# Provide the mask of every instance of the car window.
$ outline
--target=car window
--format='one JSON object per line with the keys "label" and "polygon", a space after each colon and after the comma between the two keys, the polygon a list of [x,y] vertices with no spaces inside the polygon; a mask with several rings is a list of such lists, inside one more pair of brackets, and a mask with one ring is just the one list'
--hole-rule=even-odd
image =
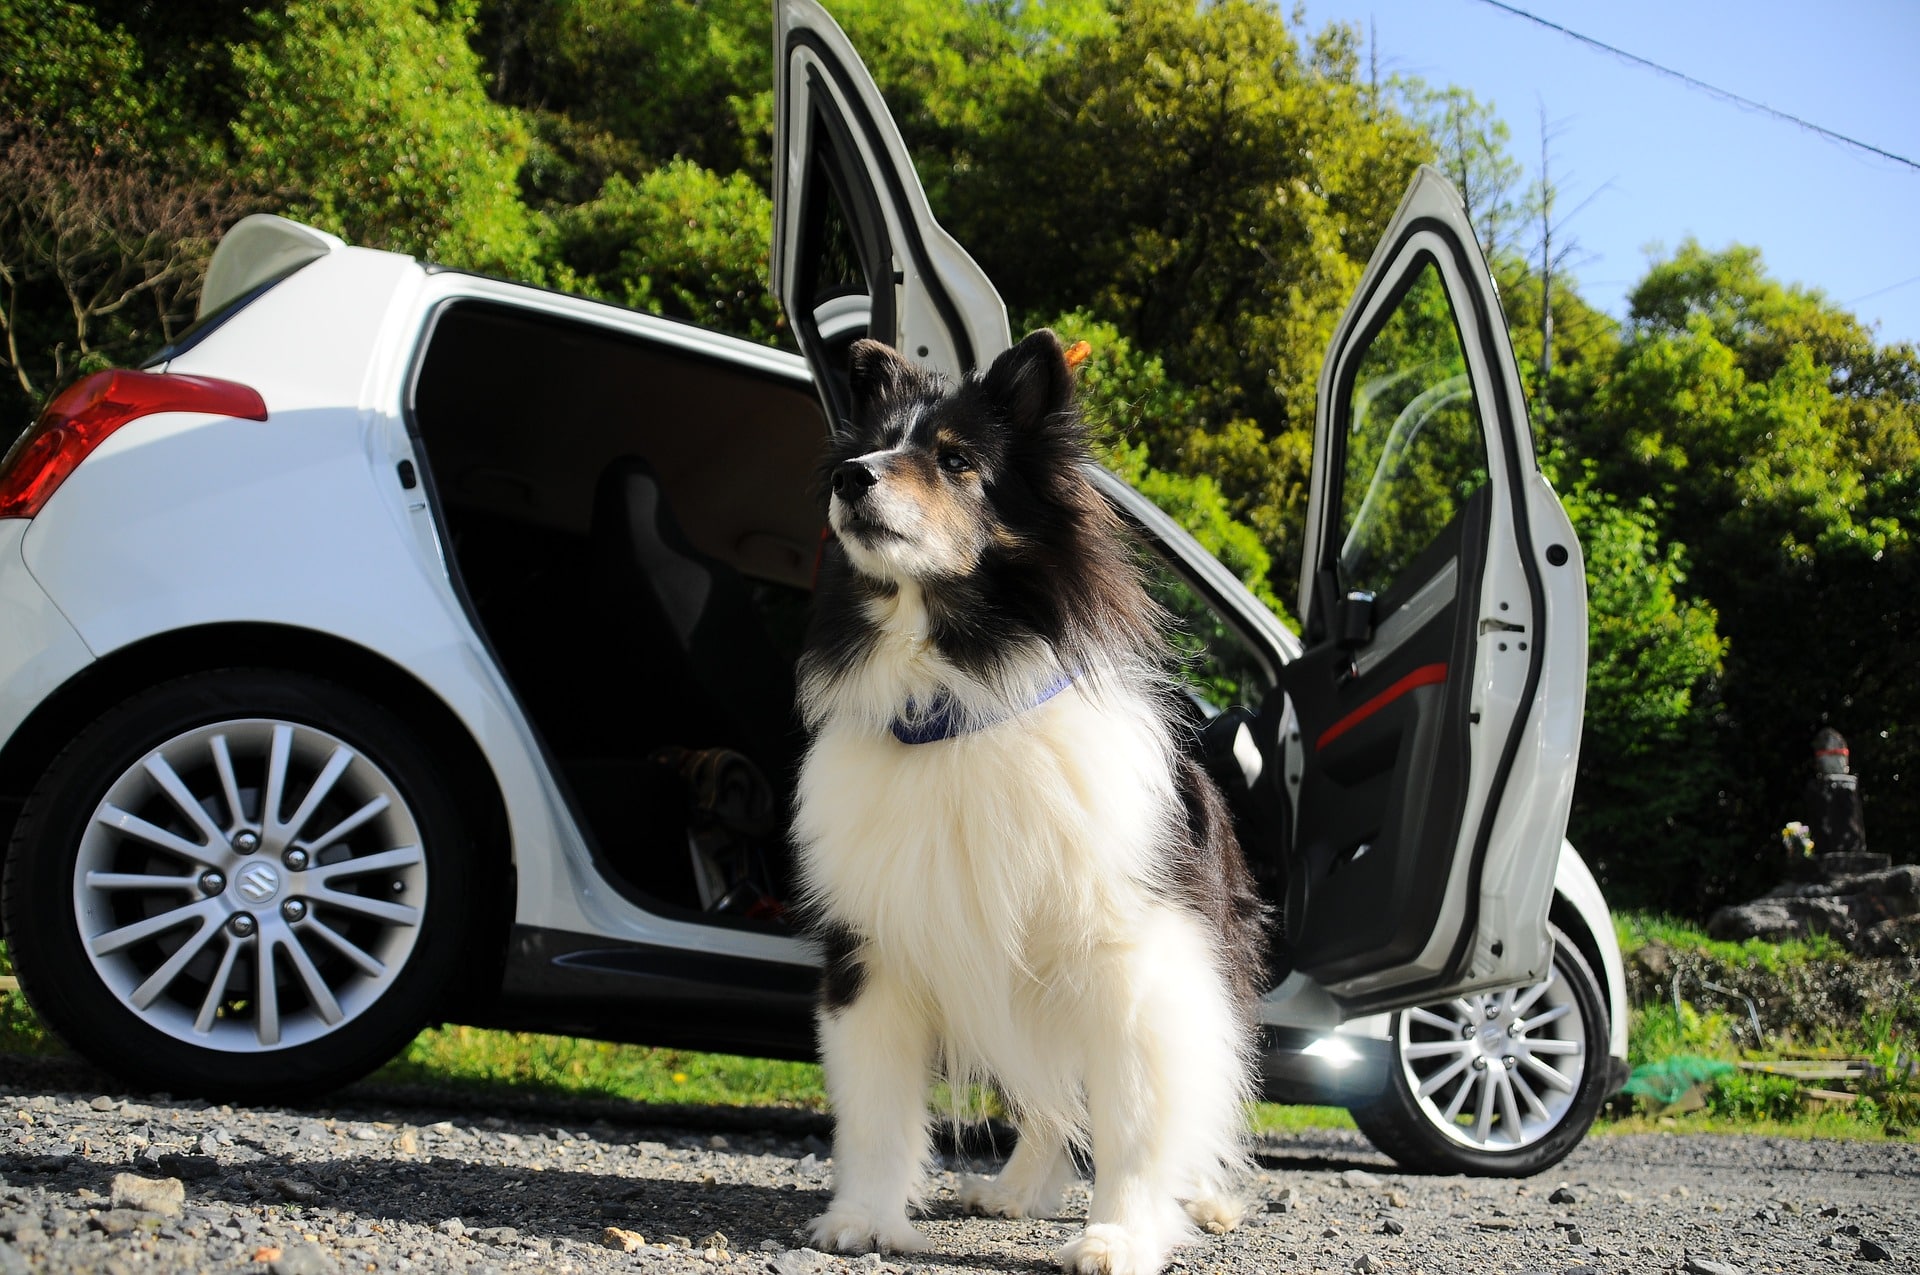
{"label": "car window", "polygon": [[1142,563],[1149,593],[1173,617],[1172,642],[1178,658],[1176,668],[1182,687],[1216,713],[1235,706],[1258,707],[1272,687],[1265,660],[1256,655],[1254,646],[1202,594],[1155,552],[1142,552]]}
{"label": "car window", "polygon": [[1436,263],[1428,259],[1371,339],[1354,375],[1346,403],[1338,574],[1342,590],[1385,594],[1408,565],[1437,538],[1488,479],[1488,464],[1478,404],[1471,386],[1460,335]]}

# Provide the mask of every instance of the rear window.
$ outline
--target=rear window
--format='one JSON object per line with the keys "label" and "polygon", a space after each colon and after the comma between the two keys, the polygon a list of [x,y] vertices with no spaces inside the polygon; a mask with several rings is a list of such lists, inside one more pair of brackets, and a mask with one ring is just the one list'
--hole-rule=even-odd
{"label": "rear window", "polygon": [[212,312],[201,316],[169,342],[143,360],[138,366],[142,369],[151,369],[183,355],[232,318],[280,283],[318,257],[300,263],[267,278]]}

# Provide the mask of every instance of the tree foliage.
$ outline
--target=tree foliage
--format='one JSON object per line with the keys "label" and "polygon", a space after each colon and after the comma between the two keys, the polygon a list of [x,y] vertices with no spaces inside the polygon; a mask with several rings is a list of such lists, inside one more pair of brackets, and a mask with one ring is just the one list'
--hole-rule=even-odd
{"label": "tree foliage", "polygon": [[[1573,831],[1615,897],[1687,910],[1764,885],[1771,834],[1797,810],[1812,731],[1830,723],[1852,740],[1874,844],[1904,855],[1920,830],[1920,692],[1906,675],[1920,595],[1913,538],[1920,511],[1920,355],[1879,341],[1840,305],[1769,276],[1757,249],[1686,244],[1648,268],[1623,323],[1597,311],[1552,261],[1552,375],[1542,378],[1540,273],[1527,242],[1530,202],[1499,117],[1463,90],[1374,77],[1352,29],[1307,30],[1299,16],[1254,0],[836,0],[832,7],[879,80],[940,216],[999,282],[1013,311],[1094,346],[1080,383],[1108,462],[1164,506],[1278,610],[1297,578],[1317,375],[1337,319],[1415,165],[1437,162],[1460,186],[1494,269],[1547,472],[1566,494],[1585,549],[1591,608],[1591,678]],[[0,0],[0,443],[71,371],[140,357],[191,313],[200,268],[218,231],[253,206],[288,211],[367,244],[543,281],[765,341],[785,338],[767,289],[772,64],[765,0],[277,0],[271,4],[176,5],[160,0]],[[1452,518],[1471,496],[1473,465],[1441,447],[1397,464],[1388,523]],[[1446,383],[1460,353],[1438,349],[1439,312],[1419,302],[1388,340],[1385,362],[1438,371],[1413,389]],[[1382,380],[1372,429],[1351,439],[1355,465],[1369,467],[1418,398]],[[1432,438],[1453,437],[1470,403],[1449,401]]]}

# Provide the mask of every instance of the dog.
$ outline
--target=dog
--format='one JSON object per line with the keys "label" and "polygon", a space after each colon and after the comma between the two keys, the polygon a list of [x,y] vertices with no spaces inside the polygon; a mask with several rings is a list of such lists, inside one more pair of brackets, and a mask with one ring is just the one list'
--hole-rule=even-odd
{"label": "dog", "polygon": [[1011,1218],[1052,1215],[1074,1176],[1072,1150],[1090,1151],[1095,1180],[1086,1229],[1055,1255],[1068,1272],[1151,1275],[1202,1225],[1216,1232],[1237,1223],[1246,1162],[1244,1105],[1251,1099],[1253,1008],[1261,989],[1265,908],[1241,855],[1221,793],[1183,751],[1163,612],[1151,599],[1115,512],[1094,486],[1072,370],[1054,333],[1042,329],[957,384],[918,368],[884,344],[863,339],[849,353],[852,418],[833,439],[822,470],[831,528],[797,692],[811,740],[798,779],[794,827],[800,900],[825,958],[817,1027],[835,1128],[833,1198],[810,1235],[824,1250],[917,1252],[929,1243],[908,1217],[922,1199],[930,1081],[942,1075],[956,1095],[990,1082],[1019,1131],[1017,1145],[998,1178],[967,1177],[960,1194],[971,1210]]}

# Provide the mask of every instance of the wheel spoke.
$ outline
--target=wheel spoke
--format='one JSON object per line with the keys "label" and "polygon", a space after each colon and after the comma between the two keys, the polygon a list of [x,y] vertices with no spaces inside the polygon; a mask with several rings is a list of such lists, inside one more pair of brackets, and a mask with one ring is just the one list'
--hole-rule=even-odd
{"label": "wheel spoke", "polygon": [[388,969],[384,964],[357,946],[309,912],[308,918],[303,922],[303,931],[315,933],[367,975],[376,978],[383,976]]}
{"label": "wheel spoke", "polygon": [[238,783],[226,735],[220,734],[213,737],[208,745],[220,783],[227,810],[230,833],[237,830],[246,823],[247,816],[242,804]]}
{"label": "wheel spoke", "polygon": [[225,998],[226,989],[231,979],[231,975],[241,949],[241,943],[229,937],[216,972],[204,997],[195,1020],[194,1029],[197,1033],[204,1035],[210,1032],[216,1019],[219,1007]]}
{"label": "wheel spoke", "polygon": [[1533,1054],[1560,1055],[1572,1055],[1580,1053],[1583,1047],[1581,1041],[1546,1038],[1547,1039],[1528,1039],[1526,1049]]}
{"label": "wheel spoke", "polygon": [[1569,1079],[1557,1070],[1535,1058],[1529,1053],[1523,1053],[1520,1057],[1523,1066],[1534,1072],[1538,1078],[1548,1086],[1562,1093],[1569,1094],[1574,1093],[1574,1085]]}
{"label": "wheel spoke", "polygon": [[1483,1078],[1483,1073],[1468,1071],[1458,1088],[1453,1095],[1444,1111],[1444,1122],[1450,1124],[1457,1119],[1468,1097],[1472,1095],[1478,1082]]}
{"label": "wheel spoke", "polygon": [[276,723],[272,730],[265,788],[260,819],[263,828],[262,837],[262,852],[277,856],[284,848],[284,826],[281,813],[290,764],[293,727],[284,723]]}
{"label": "wheel spoke", "polygon": [[1507,1075],[1510,1083],[1538,1120],[1551,1120],[1551,1115],[1535,1090],[1527,1082],[1522,1071],[1518,1067]]}
{"label": "wheel spoke", "polygon": [[375,797],[319,837],[305,844],[309,852],[317,854],[344,838],[389,808],[392,801],[383,794]]}
{"label": "wheel spoke", "polygon": [[1483,1006],[1475,1004],[1464,998],[1457,998],[1448,1003],[1461,1023],[1472,1022],[1477,1024],[1484,1021]]}
{"label": "wheel spoke", "polygon": [[343,1016],[340,1006],[301,943],[299,933],[289,930],[284,947],[301,980],[302,985],[313,1007],[325,1023],[331,1025],[340,1021]]}
{"label": "wheel spoke", "polygon": [[1524,1014],[1556,983],[1557,973],[1550,969],[1546,979],[1525,991],[1515,1002],[1512,1007],[1514,1014]]}
{"label": "wheel spoke", "polygon": [[145,890],[149,891],[190,890],[197,887],[199,878],[192,875],[115,873],[90,870],[85,875],[85,884],[88,888],[103,890]]}
{"label": "wheel spoke", "polygon": [[88,950],[95,957],[107,955],[157,935],[212,915],[217,905],[213,900],[200,900],[92,937],[88,941]]}
{"label": "wheel spoke", "polygon": [[1457,1035],[1462,1022],[1457,1019],[1447,1019],[1427,1009],[1421,1008],[1413,1008],[1406,1012],[1409,1021]]}
{"label": "wheel spoke", "polygon": [[326,906],[398,925],[415,926],[419,923],[419,909],[407,905],[394,903],[354,894],[328,889],[323,887],[307,889],[307,897],[315,906]]}
{"label": "wheel spoke", "polygon": [[209,846],[224,843],[224,833],[164,757],[156,753],[145,759],[144,767],[149,776],[180,812],[190,820],[200,832],[204,843]]}
{"label": "wheel spoke", "polygon": [[1490,1071],[1482,1071],[1479,1080],[1479,1098],[1473,1130],[1473,1137],[1476,1142],[1485,1145],[1489,1139],[1496,1092],[1496,1083]]}
{"label": "wheel spoke", "polygon": [[1511,1082],[1511,1073],[1502,1066],[1494,1076],[1493,1085],[1497,1095],[1502,1127],[1514,1145],[1519,1145],[1522,1140],[1521,1120],[1515,1099],[1514,1088]]}
{"label": "wheel spoke", "polygon": [[317,866],[307,870],[305,879],[309,886],[328,887],[337,879],[413,866],[422,862],[423,852],[420,846],[404,846],[378,853]]}
{"label": "wheel spoke", "polygon": [[1441,1057],[1457,1054],[1470,1054],[1476,1047],[1474,1041],[1455,1039],[1446,1041],[1422,1042],[1403,1045],[1400,1050],[1403,1057],[1410,1059]]}
{"label": "wheel spoke", "polygon": [[136,1009],[145,1010],[169,987],[182,971],[206,946],[222,928],[218,916],[203,913],[200,928],[190,937],[129,996],[129,1001]]}
{"label": "wheel spoke", "polygon": [[110,803],[103,803],[95,817],[95,821],[160,850],[205,867],[220,868],[227,852],[224,841],[216,848],[194,843],[147,821]]}
{"label": "wheel spoke", "polygon": [[308,790],[300,805],[279,830],[287,842],[296,838],[354,759],[354,754],[343,745],[335,748]]}
{"label": "wheel spoke", "polygon": [[1574,1007],[1571,1003],[1564,1003],[1544,1011],[1534,1018],[1515,1021],[1514,1029],[1530,1032],[1548,1023],[1558,1020],[1571,1012]]}
{"label": "wheel spoke", "polygon": [[1462,1072],[1466,1070],[1470,1064],[1470,1057],[1463,1054],[1460,1058],[1426,1078],[1416,1090],[1417,1096],[1424,1098],[1429,1097]]}
{"label": "wheel spoke", "polygon": [[261,1046],[275,1046],[280,1042],[281,1030],[273,946],[269,930],[263,928],[256,937],[254,943],[255,968],[254,973],[254,1007],[256,1039]]}

